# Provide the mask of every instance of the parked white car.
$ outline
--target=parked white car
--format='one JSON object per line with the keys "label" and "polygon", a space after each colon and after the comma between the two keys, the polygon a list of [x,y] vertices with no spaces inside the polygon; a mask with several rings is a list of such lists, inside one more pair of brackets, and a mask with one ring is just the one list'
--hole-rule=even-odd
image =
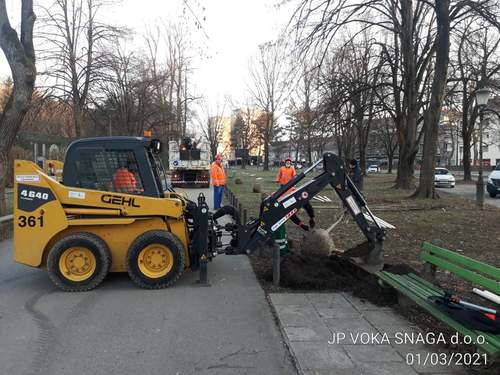
{"label": "parked white car", "polygon": [[435,175],[434,182],[436,187],[445,187],[454,188],[455,186],[455,177],[450,172],[450,171],[445,168],[435,168]]}
{"label": "parked white car", "polygon": [[376,173],[380,172],[380,169],[378,165],[369,165],[369,167],[367,169],[367,173]]}
{"label": "parked white car", "polygon": [[496,195],[500,195],[500,164],[498,164],[488,177],[487,186],[487,190],[489,194],[492,198],[496,197]]}

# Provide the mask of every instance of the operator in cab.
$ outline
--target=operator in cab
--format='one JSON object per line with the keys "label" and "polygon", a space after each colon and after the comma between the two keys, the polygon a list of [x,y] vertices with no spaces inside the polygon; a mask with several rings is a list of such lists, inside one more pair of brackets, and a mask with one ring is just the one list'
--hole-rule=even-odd
{"label": "operator in cab", "polygon": [[120,166],[114,173],[112,178],[112,182],[114,189],[114,191],[123,193],[134,194],[140,194],[144,191],[141,184],[138,176],[133,172],[137,170],[137,165],[135,161],[129,156],[127,156],[127,160],[123,160],[119,162]]}
{"label": "operator in cab", "polygon": [[218,209],[221,207],[224,189],[226,182],[226,177],[224,169],[222,162],[222,156],[219,154],[217,154],[214,161],[211,165],[210,172],[212,182],[214,190],[214,209]]}
{"label": "operator in cab", "polygon": [[129,171],[127,167],[123,166],[118,169],[113,175],[113,184],[117,192],[128,193],[135,193],[137,190],[137,184],[135,176],[132,172]]}

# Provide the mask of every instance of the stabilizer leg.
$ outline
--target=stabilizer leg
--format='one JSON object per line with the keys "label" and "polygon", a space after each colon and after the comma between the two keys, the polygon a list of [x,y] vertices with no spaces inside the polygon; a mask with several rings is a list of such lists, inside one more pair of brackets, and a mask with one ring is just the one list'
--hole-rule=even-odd
{"label": "stabilizer leg", "polygon": [[197,223],[197,227],[195,241],[196,251],[199,261],[199,279],[197,282],[202,286],[209,286],[208,275],[208,229],[209,209],[204,195],[201,192],[198,198],[198,204],[196,212],[195,222]]}

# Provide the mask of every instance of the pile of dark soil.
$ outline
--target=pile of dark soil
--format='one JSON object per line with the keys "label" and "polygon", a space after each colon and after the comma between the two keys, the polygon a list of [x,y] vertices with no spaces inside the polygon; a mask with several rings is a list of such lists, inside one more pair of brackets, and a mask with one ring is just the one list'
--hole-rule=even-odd
{"label": "pile of dark soil", "polygon": [[[283,259],[281,265],[281,274],[280,287],[289,288],[296,290],[306,290],[339,291],[349,292],[361,299],[369,301],[380,306],[389,306],[397,303],[397,295],[394,290],[381,287],[376,276],[372,275],[355,265],[350,261],[335,255],[325,256],[314,256],[291,254]],[[272,282],[272,269],[270,259],[266,259],[269,266],[265,267],[265,263],[258,262],[254,262],[254,268],[258,276],[267,282]]]}

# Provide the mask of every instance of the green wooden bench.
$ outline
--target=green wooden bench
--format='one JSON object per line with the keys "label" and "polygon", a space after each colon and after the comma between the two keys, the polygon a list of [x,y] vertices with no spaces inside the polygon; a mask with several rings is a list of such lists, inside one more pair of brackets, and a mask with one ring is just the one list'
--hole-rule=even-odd
{"label": "green wooden bench", "polygon": [[[410,299],[461,334],[469,336],[476,342],[476,338],[481,334],[484,338],[484,344],[476,344],[477,348],[493,357],[500,355],[500,336],[469,329],[436,308],[434,304],[428,301],[429,296],[444,296],[444,291],[425,279],[413,273],[403,274],[394,274],[387,271],[381,271],[376,274],[380,279]],[[437,268],[449,271],[459,277],[496,294],[500,294],[500,269],[428,243],[423,243],[420,257],[424,264],[424,276],[428,279],[433,279]]]}

